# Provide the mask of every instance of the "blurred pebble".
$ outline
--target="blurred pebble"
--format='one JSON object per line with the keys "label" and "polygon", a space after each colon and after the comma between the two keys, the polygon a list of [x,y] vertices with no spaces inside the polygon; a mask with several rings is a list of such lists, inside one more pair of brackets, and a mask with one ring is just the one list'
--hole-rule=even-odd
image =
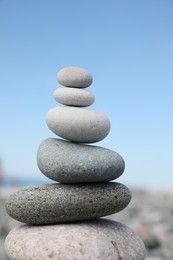
{"label": "blurred pebble", "polygon": [[159,239],[156,234],[152,233],[152,229],[146,226],[142,226],[139,230],[138,232],[144,243],[147,249],[153,249],[159,247],[160,247],[161,243],[160,243]]}

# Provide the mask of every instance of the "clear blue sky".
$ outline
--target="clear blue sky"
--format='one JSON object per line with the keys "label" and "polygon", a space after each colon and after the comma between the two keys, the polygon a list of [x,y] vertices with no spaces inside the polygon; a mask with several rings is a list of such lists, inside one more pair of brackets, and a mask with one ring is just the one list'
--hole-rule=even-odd
{"label": "clear blue sky", "polygon": [[92,85],[88,89],[95,94],[96,102],[90,107],[106,114],[111,122],[111,130],[108,136],[101,142],[94,144],[118,151],[126,161],[126,169],[123,176],[116,180],[123,183],[130,187],[172,187],[173,183],[173,0],[89,0],[85,1],[77,0],[0,0],[0,121],[0,156],[3,160],[6,176],[17,176],[21,178],[46,180],[37,167],[36,160],[37,148],[44,139],[56,136],[46,127],[45,118],[47,111],[58,104],[52,97],[52,93],[59,85],[56,80],[56,74],[62,68],[68,66],[78,66],[83,67],[92,73],[94,80]]}

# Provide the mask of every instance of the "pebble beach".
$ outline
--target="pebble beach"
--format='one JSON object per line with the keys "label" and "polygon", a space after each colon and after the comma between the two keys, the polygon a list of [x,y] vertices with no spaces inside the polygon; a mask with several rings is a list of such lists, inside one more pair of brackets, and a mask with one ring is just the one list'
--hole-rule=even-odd
{"label": "pebble beach", "polygon": [[168,189],[169,190],[132,190],[132,198],[131,202],[125,210],[114,215],[110,216],[110,218],[121,222],[127,225],[139,234],[143,241],[145,245],[147,253],[145,258],[148,260],[169,260],[173,259],[173,208],[172,204],[173,198],[173,191]]}
{"label": "pebble beach", "polygon": [[[144,242],[147,251],[146,260],[169,260],[173,259],[173,208],[172,204],[173,198],[173,191],[169,190],[142,190],[132,189],[132,199],[130,204],[122,211],[118,213],[111,215],[107,218],[120,222],[128,226],[136,232],[137,232]],[[4,206],[7,195],[1,196],[0,203],[0,259],[5,260],[9,260],[5,253],[4,246],[4,241],[7,235],[12,228],[20,224],[20,223],[9,217],[6,212]]]}

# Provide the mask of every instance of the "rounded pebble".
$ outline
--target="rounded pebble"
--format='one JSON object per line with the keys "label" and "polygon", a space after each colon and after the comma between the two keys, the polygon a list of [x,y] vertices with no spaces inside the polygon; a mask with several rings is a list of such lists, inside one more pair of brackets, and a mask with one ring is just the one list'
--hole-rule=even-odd
{"label": "rounded pebble", "polygon": [[123,159],[119,154],[114,151],[104,148],[96,146],[79,144],[55,138],[49,138],[44,140],[39,147],[37,154],[37,163],[39,168],[44,175],[53,180],[64,183],[100,182],[112,180],[118,178],[123,172],[125,167],[125,163]]}
{"label": "rounded pebble", "polygon": [[36,224],[52,224],[70,222],[97,218],[118,212],[124,209],[129,203],[131,199],[131,194],[128,188],[122,184],[114,182],[103,182],[105,183],[89,184],[75,184],[71,185],[65,184],[46,184],[29,186],[16,192],[11,195],[6,202],[6,211],[11,217],[23,223]]}
{"label": "rounded pebble", "polygon": [[91,85],[93,80],[92,75],[86,70],[80,67],[65,67],[58,72],[57,77],[58,82],[62,85],[68,87],[85,88]]}
{"label": "rounded pebble", "polygon": [[57,135],[68,140],[76,142],[85,143],[92,143],[100,141],[104,139],[108,134],[110,130],[110,122],[108,118],[103,114],[94,110],[82,108],[63,106],[53,108],[47,113],[46,118],[46,122],[51,131],[52,131]]}
{"label": "rounded pebble", "polygon": [[5,242],[5,249],[10,259],[25,260],[35,259],[40,260],[44,259],[61,260],[107,260],[105,259],[114,260],[118,260],[122,259],[127,260],[131,259],[136,260],[145,260],[145,248],[143,243],[136,233],[132,231],[129,227],[118,222],[112,221],[105,219],[100,219],[98,220],[88,221],[80,223],[39,226],[34,226],[22,225],[15,228],[7,235]]}
{"label": "rounded pebble", "polygon": [[93,104],[95,99],[93,94],[89,91],[84,89],[70,88],[66,87],[62,87],[55,90],[53,95],[56,101],[62,104],[70,106],[85,107],[89,106]]}

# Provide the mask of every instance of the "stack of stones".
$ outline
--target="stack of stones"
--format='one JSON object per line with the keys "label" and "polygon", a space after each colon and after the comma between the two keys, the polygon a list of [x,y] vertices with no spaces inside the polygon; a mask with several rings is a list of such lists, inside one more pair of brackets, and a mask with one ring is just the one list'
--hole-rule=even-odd
{"label": "stack of stones", "polygon": [[109,220],[102,217],[121,211],[128,205],[131,199],[131,194],[127,187],[120,183],[110,181],[116,179],[123,173],[125,164],[123,159],[117,152],[98,146],[88,145],[102,140],[108,135],[110,128],[110,123],[108,118],[103,114],[94,110],[84,108],[94,103],[94,95],[89,91],[85,89],[92,84],[92,75],[87,71],[78,67],[68,67],[58,71],[57,80],[63,86],[54,91],[54,98],[63,105],[56,107],[47,112],[46,122],[51,131],[62,138],[49,138],[43,141],[38,150],[37,158],[38,166],[42,173],[56,182],[52,184],[45,184],[30,186],[20,190],[10,196],[6,203],[6,210],[11,217],[21,222],[25,223],[13,229],[8,235],[5,242],[6,251],[10,259],[21,260],[38,259],[36,260],[49,259],[63,260],[74,259],[79,260],[132,259],[141,260],[145,258],[145,249],[142,241],[130,228],[118,222]]}

